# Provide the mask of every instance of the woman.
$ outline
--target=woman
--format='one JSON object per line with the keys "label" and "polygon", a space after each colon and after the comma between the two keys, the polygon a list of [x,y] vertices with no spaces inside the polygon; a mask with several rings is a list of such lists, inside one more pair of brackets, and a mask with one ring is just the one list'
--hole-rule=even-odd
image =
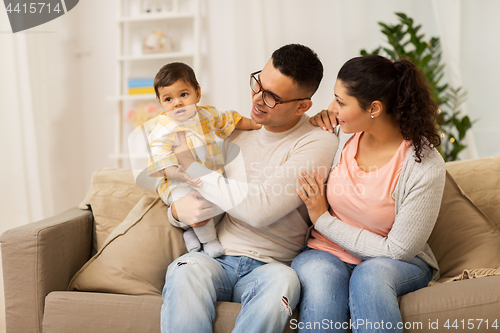
{"label": "woman", "polygon": [[345,63],[339,72],[334,90],[335,97],[328,109],[312,118],[311,122],[325,129],[331,129],[331,123],[341,125],[339,146],[325,190],[323,181],[315,171],[313,176],[305,174],[299,181],[303,188],[296,191],[306,204],[313,226],[307,248],[295,258],[291,266],[298,274],[302,287],[299,332],[347,331],[348,326],[355,332],[403,332],[404,327],[398,305],[397,297],[426,286],[431,279],[437,279],[439,274],[437,261],[427,243],[439,212],[445,181],[445,164],[435,147],[441,143],[434,121],[437,109],[421,72],[408,60],[393,62],[380,55],[354,58]]}

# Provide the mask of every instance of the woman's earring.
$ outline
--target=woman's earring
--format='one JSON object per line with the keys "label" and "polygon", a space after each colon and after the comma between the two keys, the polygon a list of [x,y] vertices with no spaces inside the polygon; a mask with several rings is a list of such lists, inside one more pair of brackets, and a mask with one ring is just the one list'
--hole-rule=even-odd
{"label": "woman's earring", "polygon": [[371,115],[371,119],[374,119],[374,115]]}

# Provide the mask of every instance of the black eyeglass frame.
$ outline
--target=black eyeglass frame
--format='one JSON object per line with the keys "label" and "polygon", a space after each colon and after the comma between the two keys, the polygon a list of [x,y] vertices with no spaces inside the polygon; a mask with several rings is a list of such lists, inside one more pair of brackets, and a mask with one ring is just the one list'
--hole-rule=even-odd
{"label": "black eyeglass frame", "polygon": [[[264,102],[269,108],[273,108],[277,106],[275,105],[282,104],[296,101],[307,100],[311,100],[311,98],[302,98],[285,101],[276,101],[277,97],[271,92],[264,89],[263,89],[262,85],[260,81],[255,75],[259,74],[262,70],[260,70],[250,74],[250,84],[252,91],[256,94],[257,94],[262,91],[263,93],[263,94],[262,98]],[[266,98],[264,97],[264,93],[272,96],[275,102],[274,106],[269,105],[266,101]],[[252,79],[254,79],[258,84],[260,88],[259,91],[255,91],[252,84]]]}

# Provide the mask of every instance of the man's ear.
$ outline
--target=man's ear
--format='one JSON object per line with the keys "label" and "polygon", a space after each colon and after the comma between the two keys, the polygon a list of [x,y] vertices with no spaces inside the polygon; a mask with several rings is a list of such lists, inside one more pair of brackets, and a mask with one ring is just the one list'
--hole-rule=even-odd
{"label": "man's ear", "polygon": [[381,114],[384,109],[384,107],[383,103],[377,100],[372,102],[369,108],[369,112],[372,117],[374,118],[380,116]]}
{"label": "man's ear", "polygon": [[311,108],[313,104],[311,100],[301,100],[303,101],[299,101],[299,103],[298,107],[295,112],[296,115],[300,116],[306,112]]}
{"label": "man's ear", "polygon": [[201,88],[199,85],[196,90],[197,98],[197,103],[199,103],[201,98]]}

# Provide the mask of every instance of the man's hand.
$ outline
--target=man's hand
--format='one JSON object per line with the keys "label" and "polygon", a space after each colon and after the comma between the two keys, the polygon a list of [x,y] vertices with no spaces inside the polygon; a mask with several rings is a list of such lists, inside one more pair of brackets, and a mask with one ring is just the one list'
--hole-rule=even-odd
{"label": "man's hand", "polygon": [[175,219],[193,227],[199,227],[205,225],[215,214],[216,206],[202,197],[197,191],[193,191],[182,198],[174,202],[171,206],[172,214]]}
{"label": "man's hand", "polygon": [[335,113],[332,111],[326,110],[322,110],[322,111],[315,115],[310,118],[310,121],[313,125],[321,127],[323,130],[327,130],[333,133],[333,130],[337,125],[338,124]]}

